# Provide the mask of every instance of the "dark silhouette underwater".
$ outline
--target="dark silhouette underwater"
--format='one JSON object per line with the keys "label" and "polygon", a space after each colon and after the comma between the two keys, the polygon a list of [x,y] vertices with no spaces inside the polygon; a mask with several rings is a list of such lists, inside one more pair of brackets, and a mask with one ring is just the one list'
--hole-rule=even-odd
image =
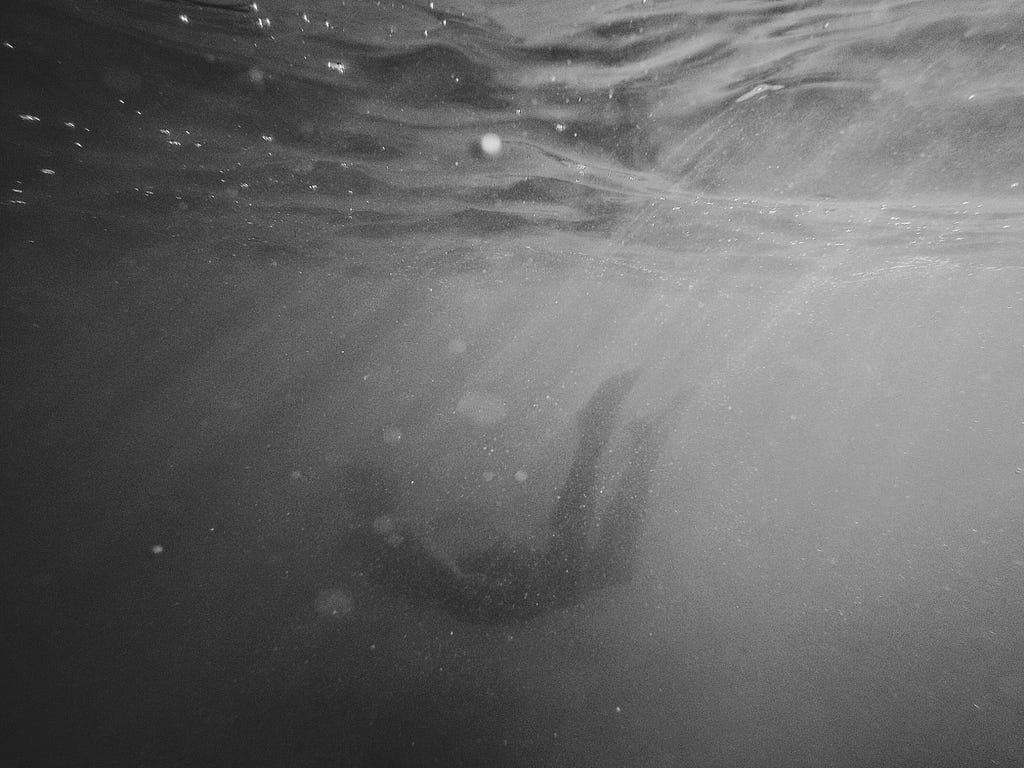
{"label": "dark silhouette underwater", "polygon": [[550,536],[545,550],[504,542],[452,559],[396,527],[393,516],[396,506],[388,480],[378,468],[360,465],[349,468],[346,475],[347,492],[357,511],[356,521],[344,546],[361,558],[372,577],[409,597],[437,602],[462,619],[493,624],[527,620],[546,612],[578,603],[588,593],[630,580],[638,566],[640,534],[644,525],[652,473],[667,436],[666,409],[651,417],[632,421],[628,429],[630,442],[627,463],[610,507],[604,514],[595,547],[588,547],[589,530],[595,523],[598,464],[606,450],[624,402],[639,375],[634,369],[605,380],[576,416],[580,436],[571,466],[549,518]]}

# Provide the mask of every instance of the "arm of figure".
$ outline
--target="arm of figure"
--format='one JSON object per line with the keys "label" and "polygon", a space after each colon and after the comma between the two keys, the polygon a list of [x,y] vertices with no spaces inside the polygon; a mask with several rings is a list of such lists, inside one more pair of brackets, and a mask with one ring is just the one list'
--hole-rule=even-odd
{"label": "arm of figure", "polygon": [[632,437],[628,462],[609,510],[602,521],[598,543],[588,562],[588,588],[596,588],[626,581],[634,575],[638,565],[640,550],[640,539],[646,519],[654,472],[677,416],[684,403],[692,397],[692,390],[684,390],[667,405],[652,416],[633,422],[630,429]]}
{"label": "arm of figure", "polygon": [[610,378],[603,382],[577,415],[580,437],[573,461],[550,518],[551,536],[550,556],[552,567],[558,569],[568,586],[578,585],[583,566],[589,522],[593,512],[592,495],[596,480],[598,463],[606,448],[623,403],[631,390],[640,373],[636,368]]}

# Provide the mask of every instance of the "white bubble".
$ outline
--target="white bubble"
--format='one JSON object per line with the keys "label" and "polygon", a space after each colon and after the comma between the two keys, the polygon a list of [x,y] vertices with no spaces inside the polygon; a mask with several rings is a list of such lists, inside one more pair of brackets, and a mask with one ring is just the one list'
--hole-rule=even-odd
{"label": "white bubble", "polygon": [[449,341],[447,348],[449,353],[455,355],[461,355],[467,350],[467,343],[461,339],[456,338]]}
{"label": "white bubble", "polygon": [[522,470],[520,470],[515,473],[514,477],[516,481],[521,483],[526,481],[528,477],[528,473]]}
{"label": "white bubble", "polygon": [[150,551],[155,555],[161,555],[164,551],[164,547],[160,544],[155,544],[151,546]]}
{"label": "white bubble", "polygon": [[385,444],[392,445],[399,443],[402,438],[402,432],[398,427],[392,426],[387,426],[382,431],[382,439]]}
{"label": "white bubble", "polygon": [[494,133],[486,133],[479,139],[479,147],[481,152],[488,158],[495,158],[502,152],[502,142],[500,137]]}
{"label": "white bubble", "polygon": [[492,471],[485,471],[482,475],[482,479],[486,482],[490,482],[494,480],[496,476],[496,473]]}

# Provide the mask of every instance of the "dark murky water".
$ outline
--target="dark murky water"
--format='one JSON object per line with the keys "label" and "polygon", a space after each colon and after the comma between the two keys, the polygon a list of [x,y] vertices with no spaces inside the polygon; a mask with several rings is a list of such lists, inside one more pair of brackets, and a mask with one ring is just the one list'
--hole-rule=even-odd
{"label": "dark murky water", "polygon": [[[1024,15],[1016,2],[468,2],[269,2],[246,12],[168,2],[14,1],[0,12],[4,627],[16,765],[1009,766],[1024,763],[1024,61]],[[625,408],[639,419],[691,389],[658,464],[638,578],[519,627],[472,625],[382,588],[339,551],[350,520],[343,468],[370,461],[396,478],[401,516],[439,549],[456,554],[500,537],[539,538],[574,447],[574,415],[605,378],[633,366],[645,371]],[[488,131],[501,137],[501,152],[490,158],[475,143]],[[603,470],[612,496],[616,452]]]}

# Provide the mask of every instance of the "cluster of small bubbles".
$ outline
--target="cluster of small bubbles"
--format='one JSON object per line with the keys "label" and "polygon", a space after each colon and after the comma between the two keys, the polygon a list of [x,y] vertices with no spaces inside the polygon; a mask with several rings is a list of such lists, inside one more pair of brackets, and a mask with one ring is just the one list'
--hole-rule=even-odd
{"label": "cluster of small bubbles", "polygon": [[467,350],[467,343],[461,339],[456,338],[450,340],[447,347],[449,353],[453,355],[461,355]]}
{"label": "cluster of small bubbles", "polygon": [[382,439],[385,444],[392,445],[399,443],[402,438],[402,432],[397,426],[387,426],[382,431]]}

